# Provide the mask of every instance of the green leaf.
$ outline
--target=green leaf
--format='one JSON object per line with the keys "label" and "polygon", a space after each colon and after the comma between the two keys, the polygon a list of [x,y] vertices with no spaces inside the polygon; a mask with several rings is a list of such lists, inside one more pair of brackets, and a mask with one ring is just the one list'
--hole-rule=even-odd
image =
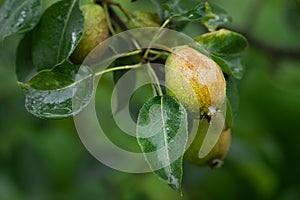
{"label": "green leaf", "polygon": [[231,75],[237,79],[241,79],[243,77],[244,73],[244,68],[241,62],[241,56],[237,55],[233,56],[219,56],[211,55],[212,59],[217,63],[219,64],[219,65],[223,70],[225,72],[230,75]]}
{"label": "green leaf", "polygon": [[176,23],[179,23],[180,21],[191,22],[199,22],[205,26],[209,31],[213,31],[215,30],[220,26],[228,23],[231,22],[231,18],[224,10],[213,4],[206,2],[204,2],[200,3],[191,9],[190,10],[186,10],[184,9],[179,5],[180,1],[175,1],[173,2],[168,4],[164,4],[163,8],[167,11],[169,12],[169,17],[174,17],[179,18]]}
{"label": "green leaf", "polygon": [[226,129],[231,128],[233,125],[233,114],[231,106],[229,101],[227,97],[226,99],[226,117],[225,119]]}
{"label": "green leaf", "polygon": [[[25,106],[29,112],[38,117],[48,119],[62,119],[73,115],[77,113],[88,104],[93,92],[93,85],[94,77],[91,71],[87,67],[83,67],[76,66],[68,62],[66,62],[50,70],[44,70],[35,75],[28,83],[19,83],[26,94]],[[72,99],[76,98],[77,105],[72,104]]]}
{"label": "green leaf", "polygon": [[220,30],[204,34],[195,38],[196,41],[205,47],[206,50],[215,55],[219,56],[223,56],[239,54],[243,52],[247,47],[247,42],[246,38],[239,34],[225,29],[220,29]]}
{"label": "green leaf", "polygon": [[227,128],[231,128],[233,125],[234,121],[234,117],[236,114],[238,110],[239,104],[239,97],[237,84],[237,80],[235,80],[232,76],[228,76],[227,74],[226,79],[226,119],[226,126]]}
{"label": "green leaf", "polygon": [[219,26],[227,24],[232,21],[231,17],[228,15],[226,11],[219,7],[214,4],[210,4],[207,2],[203,5],[196,9],[196,10],[198,9],[200,13],[203,13],[203,18],[201,21],[201,22],[209,31],[213,31],[217,29]]}
{"label": "green leaf", "polygon": [[237,115],[236,114],[238,110],[239,104],[239,92],[237,84],[237,80],[230,76],[226,77],[226,95],[229,101],[230,105],[230,106],[232,110],[233,115]]}
{"label": "green leaf", "polygon": [[239,34],[225,29],[220,30],[204,34],[195,38],[195,41],[210,54],[213,60],[218,63],[223,70],[227,73],[233,76],[238,79],[242,78],[244,71],[241,61],[241,56],[243,52],[247,47],[247,40],[243,36]]}
{"label": "green leaf", "polygon": [[39,21],[41,12],[41,1],[39,0],[25,0],[21,1],[17,0],[6,0],[5,2],[0,9],[0,22],[1,26],[0,33],[0,42],[6,37],[16,33],[24,33],[29,31],[33,29]]}
{"label": "green leaf", "polygon": [[49,8],[44,13],[39,24],[34,31],[33,38],[34,36],[33,45],[33,63],[37,66],[38,70],[46,69],[50,69],[59,64],[63,63],[71,54],[74,50],[78,44],[83,34],[84,30],[84,18],[80,9],[79,10],[79,5],[78,0],[63,0],[54,4]]}
{"label": "green leaf", "polygon": [[156,96],[146,102],[141,109],[138,117],[137,128],[137,139],[142,151],[152,170],[166,183],[174,189],[178,191],[181,191],[182,171],[182,161],[188,136],[187,125],[187,114],[183,106],[170,96]]}
{"label": "green leaf", "polygon": [[58,2],[59,1],[61,0],[43,0],[42,3],[42,7],[43,11],[44,11],[50,7],[52,5]]}
{"label": "green leaf", "polygon": [[36,68],[33,63],[32,60],[32,32],[30,32],[26,34],[21,41],[18,47],[16,59],[16,72],[18,81],[23,82],[28,82],[36,72]]}

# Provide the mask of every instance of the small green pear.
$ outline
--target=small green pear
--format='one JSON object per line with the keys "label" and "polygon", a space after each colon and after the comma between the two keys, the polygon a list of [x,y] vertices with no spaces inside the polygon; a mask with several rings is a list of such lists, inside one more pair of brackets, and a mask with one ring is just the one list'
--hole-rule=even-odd
{"label": "small green pear", "polygon": [[128,22],[128,28],[130,29],[148,27],[160,27],[160,20],[158,15],[154,13],[141,11],[134,11],[131,15],[131,17]]}
{"label": "small green pear", "polygon": [[168,57],[165,64],[165,83],[166,81],[167,94],[174,97],[188,110],[192,113],[204,115],[211,115],[220,108],[224,101],[226,96],[226,82],[222,71],[218,64],[213,61],[212,59],[192,48],[188,46],[180,46],[173,49],[172,53]]}
{"label": "small green pear", "polygon": [[73,53],[70,58],[71,61],[76,64],[81,64],[88,54],[98,45],[102,42],[109,37],[109,31],[108,27],[104,10],[100,5],[94,3],[90,3],[82,6],[81,9],[83,13],[85,20],[85,31],[83,36],[81,40]]}
{"label": "small green pear", "polygon": [[201,166],[208,166],[212,168],[219,167],[223,164],[223,160],[225,157],[229,149],[230,145],[231,135],[231,129],[223,130],[217,142],[213,148],[205,157],[201,158],[199,158],[199,152],[202,145],[207,132],[209,126],[209,122],[205,119],[204,119],[200,121],[195,137],[190,137],[191,140],[192,138],[191,144],[185,152],[184,156],[184,160],[194,165]]}

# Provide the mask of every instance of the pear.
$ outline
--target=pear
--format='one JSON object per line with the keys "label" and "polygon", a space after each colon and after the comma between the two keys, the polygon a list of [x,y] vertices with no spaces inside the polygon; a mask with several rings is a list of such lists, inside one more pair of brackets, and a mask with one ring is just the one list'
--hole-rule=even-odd
{"label": "pear", "polygon": [[158,15],[154,13],[141,11],[134,11],[131,15],[131,17],[128,22],[128,28],[130,29],[148,27],[160,27],[160,20]]}
{"label": "pear", "polygon": [[226,82],[222,71],[218,64],[213,61],[212,59],[207,56],[188,46],[179,46],[174,48],[170,55],[168,57],[165,64],[165,79],[167,91],[167,94],[174,97],[189,111],[197,115],[211,116],[219,109],[224,102],[226,95]]}
{"label": "pear", "polygon": [[85,30],[82,38],[75,50],[71,56],[70,59],[73,63],[77,64],[81,64],[88,54],[98,45],[102,42],[109,37],[109,31],[108,27],[104,10],[100,5],[94,3],[90,3],[82,6],[81,9],[83,13],[85,20]]}
{"label": "pear", "polygon": [[194,165],[201,166],[208,166],[212,168],[220,167],[223,163],[223,159],[224,159],[227,153],[230,146],[231,134],[231,129],[223,130],[217,142],[213,148],[205,157],[201,158],[199,158],[199,152],[202,145],[207,132],[209,126],[209,122],[205,119],[204,119],[200,121],[195,137],[190,137],[190,139],[194,139],[193,140],[188,148],[185,152],[184,156],[184,160]]}

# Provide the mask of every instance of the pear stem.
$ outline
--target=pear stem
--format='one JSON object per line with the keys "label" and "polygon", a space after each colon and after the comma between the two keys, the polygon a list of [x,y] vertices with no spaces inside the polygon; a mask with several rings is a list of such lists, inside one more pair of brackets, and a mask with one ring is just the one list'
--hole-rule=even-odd
{"label": "pear stem", "polygon": [[159,58],[164,55],[166,56],[170,55],[168,52],[164,51],[160,51],[150,50],[151,55],[152,54],[154,54],[156,55],[148,59],[151,61],[157,60]]}
{"label": "pear stem", "polygon": [[149,62],[147,63],[148,69],[148,71],[151,78],[154,83],[155,81],[155,90],[157,95],[159,96],[163,96],[163,94],[159,81],[155,72],[151,66]]}
{"label": "pear stem", "polygon": [[99,76],[104,74],[107,73],[119,70],[130,69],[134,69],[139,67],[142,66],[142,63],[137,63],[139,64],[129,65],[120,66],[108,69],[95,73],[95,76]]}
{"label": "pear stem", "polygon": [[[170,17],[165,21],[157,32],[152,40],[151,40],[149,45],[143,57],[146,61],[148,57],[151,50],[151,48],[158,37],[159,35],[162,31],[171,21],[173,17]],[[152,68],[150,64],[148,63],[147,63],[149,74],[150,76],[156,84],[155,85],[157,95],[162,96],[163,96],[163,94],[159,81],[155,72]]]}
{"label": "pear stem", "polygon": [[162,25],[157,32],[154,37],[151,41],[148,48],[145,53],[143,57],[145,59],[147,58],[150,52],[151,47],[152,47],[154,42],[155,42],[159,35],[162,31],[171,21],[173,17],[171,17],[167,19]]}
{"label": "pear stem", "polygon": [[106,19],[108,27],[112,35],[115,35],[116,33],[112,26],[112,24],[109,16],[107,3],[103,3],[103,7],[105,12]]}

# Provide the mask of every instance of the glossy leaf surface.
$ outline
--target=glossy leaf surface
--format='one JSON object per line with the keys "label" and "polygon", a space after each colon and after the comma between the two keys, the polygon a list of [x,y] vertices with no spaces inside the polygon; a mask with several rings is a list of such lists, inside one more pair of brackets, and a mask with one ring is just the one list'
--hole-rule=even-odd
{"label": "glossy leaf surface", "polygon": [[178,191],[181,191],[182,169],[182,161],[188,136],[187,125],[187,115],[185,110],[181,104],[180,104],[170,96],[157,96],[147,101],[141,109],[139,114],[137,126],[137,132],[138,142],[151,168],[160,178],[174,189]]}
{"label": "glossy leaf surface", "polygon": [[34,31],[33,49],[33,62],[39,70],[46,69],[50,69],[59,64],[63,63],[71,54],[74,50],[78,44],[83,34],[84,30],[84,18],[80,9],[78,0],[63,0],[54,4],[49,8],[44,13],[39,24]]}
{"label": "glossy leaf surface", "polygon": [[[62,119],[73,115],[77,113],[88,104],[93,93],[93,85],[94,77],[89,68],[76,66],[67,62],[57,66],[52,70],[43,70],[36,75],[27,83],[19,83],[26,93],[25,105],[28,111],[37,117],[49,119]],[[76,98],[77,105],[74,105],[72,99]]]}
{"label": "glossy leaf surface", "polygon": [[39,0],[26,0],[22,1],[16,0],[6,0],[5,2],[0,9],[0,22],[1,26],[0,31],[0,42],[6,37],[16,33],[23,33],[27,32],[31,30],[35,27],[39,20],[41,12],[41,1]]}
{"label": "glossy leaf surface", "polygon": [[224,10],[213,4],[206,2],[202,2],[198,4],[194,7],[192,9],[188,10],[183,9],[180,5],[180,1],[174,1],[171,3],[167,3],[163,5],[164,9],[168,12],[169,17],[173,17],[177,18],[177,24],[179,22],[178,21],[187,22],[199,22],[206,27],[209,31],[213,31],[215,30],[220,26],[228,23],[231,22],[231,18]]}
{"label": "glossy leaf surface", "polygon": [[244,73],[244,68],[241,62],[241,56],[242,52],[246,49],[247,45],[247,40],[243,36],[239,34],[225,29],[220,30],[216,31],[210,33],[204,34],[195,38],[195,39],[200,45],[204,49],[209,53],[214,61],[218,63],[223,70],[224,71],[238,79],[241,79]]}

